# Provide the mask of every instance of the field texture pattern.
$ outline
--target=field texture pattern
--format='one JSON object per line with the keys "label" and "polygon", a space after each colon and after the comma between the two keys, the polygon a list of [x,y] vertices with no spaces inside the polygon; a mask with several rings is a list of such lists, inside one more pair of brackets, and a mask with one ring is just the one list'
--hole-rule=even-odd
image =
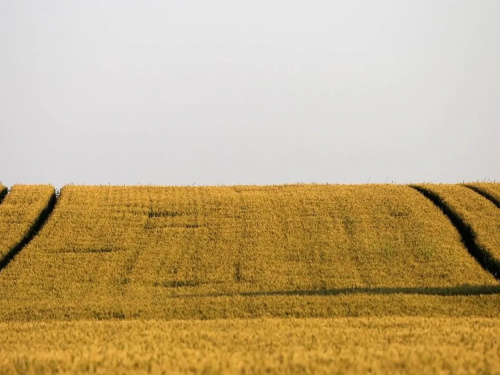
{"label": "field texture pattern", "polygon": [[4,374],[27,373],[108,373],[229,374],[343,374],[349,373],[408,374],[500,374],[500,344],[498,338],[500,323],[498,319],[476,318],[401,318],[277,319],[191,321],[131,321],[28,323],[0,324],[0,372]]}
{"label": "field texture pattern", "polygon": [[393,373],[500,374],[500,284],[491,264],[500,260],[500,209],[495,202],[500,195],[500,184],[440,185],[399,186],[392,185],[307,185],[203,187],[161,187],[65,186],[57,197],[51,186],[14,186],[0,204],[0,374],[33,373],[81,373],[298,374]]}
{"label": "field texture pattern", "polygon": [[[498,284],[492,275],[482,269],[465,249],[455,228],[430,201],[410,187],[391,185],[355,186],[315,185],[257,187],[65,187],[49,220],[39,234],[0,275],[1,305],[0,317],[4,319],[131,318],[210,318],[273,315],[312,316],[345,315],[382,314],[387,307],[382,301],[389,295],[404,294],[412,296],[411,309],[423,299],[441,295],[465,295],[472,286],[472,294],[498,291]],[[372,302],[351,311],[350,307],[364,304],[362,294],[375,295]],[[403,304],[395,312],[406,312]]]}

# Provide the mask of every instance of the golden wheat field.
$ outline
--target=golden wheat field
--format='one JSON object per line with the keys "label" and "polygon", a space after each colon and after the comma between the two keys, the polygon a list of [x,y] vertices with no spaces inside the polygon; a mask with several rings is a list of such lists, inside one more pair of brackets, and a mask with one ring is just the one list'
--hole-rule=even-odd
{"label": "golden wheat field", "polygon": [[496,339],[500,333],[500,267],[500,209],[491,198],[500,192],[500,184],[485,183],[466,185],[324,185],[310,184],[267,186],[171,187],[133,186],[64,186],[57,195],[51,186],[12,186],[0,205],[0,373],[108,373],[112,372],[193,373],[425,373],[500,373],[500,350]]}
{"label": "golden wheat field", "polygon": [[210,320],[206,321],[87,321],[44,323],[0,323],[0,367],[2,374],[56,372],[75,373],[87,372],[103,374],[131,372],[135,373],[204,374],[236,373],[253,374],[295,374],[396,373],[418,374],[439,373],[468,374],[472,373],[493,374],[500,372],[500,344],[498,338],[500,323],[499,319],[483,318],[456,318],[394,317],[396,318],[280,319],[271,318]]}

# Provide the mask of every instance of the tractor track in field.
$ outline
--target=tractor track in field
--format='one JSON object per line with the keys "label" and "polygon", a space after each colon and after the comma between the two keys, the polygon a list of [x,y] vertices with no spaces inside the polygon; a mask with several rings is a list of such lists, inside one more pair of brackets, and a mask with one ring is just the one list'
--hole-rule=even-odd
{"label": "tractor track in field", "polygon": [[463,185],[463,186],[474,191],[475,192],[479,194],[488,200],[492,203],[498,208],[500,209],[500,200],[485,190],[477,186],[466,184]]}
{"label": "tractor track in field", "polygon": [[19,252],[23,250],[33,238],[37,235],[49,218],[54,209],[57,202],[57,196],[54,191],[45,208],[41,212],[40,214],[33,223],[20,242],[10,249],[4,257],[0,261],[0,274],[15,257]]}
{"label": "tractor track in field", "polygon": [[434,203],[448,218],[460,234],[462,242],[470,254],[484,269],[490,273],[500,282],[500,262],[483,246],[477,242],[477,236],[475,232],[469,224],[454,210],[442,199],[440,195],[424,187],[416,185],[410,185],[410,187],[416,190]]}
{"label": "tractor track in field", "polygon": [[0,191],[0,204],[2,203],[8,192],[8,189],[6,188]]}

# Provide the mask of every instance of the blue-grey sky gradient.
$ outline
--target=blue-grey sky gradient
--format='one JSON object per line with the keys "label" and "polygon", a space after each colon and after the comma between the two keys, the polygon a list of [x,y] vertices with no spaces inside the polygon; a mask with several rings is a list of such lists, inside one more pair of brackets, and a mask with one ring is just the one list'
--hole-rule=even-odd
{"label": "blue-grey sky gradient", "polygon": [[142,1],[118,0],[34,1],[0,0],[0,181],[7,185],[18,183],[50,183],[58,187],[67,184],[151,184],[168,185],[273,184],[303,182],[334,183],[399,182],[453,182],[500,179],[500,0],[345,0],[341,1],[261,0],[224,1],[154,0]]}

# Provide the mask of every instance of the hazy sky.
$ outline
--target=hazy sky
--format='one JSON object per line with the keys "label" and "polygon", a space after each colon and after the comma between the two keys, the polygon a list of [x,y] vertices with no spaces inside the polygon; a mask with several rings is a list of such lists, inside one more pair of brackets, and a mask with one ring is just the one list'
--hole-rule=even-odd
{"label": "hazy sky", "polygon": [[104,0],[88,1],[36,1],[0,0],[0,181],[8,186],[16,183],[89,184],[150,184],[173,185],[270,184],[301,182],[363,183],[370,182],[456,182],[488,179],[500,181],[500,0],[333,1],[261,0],[145,1]]}

